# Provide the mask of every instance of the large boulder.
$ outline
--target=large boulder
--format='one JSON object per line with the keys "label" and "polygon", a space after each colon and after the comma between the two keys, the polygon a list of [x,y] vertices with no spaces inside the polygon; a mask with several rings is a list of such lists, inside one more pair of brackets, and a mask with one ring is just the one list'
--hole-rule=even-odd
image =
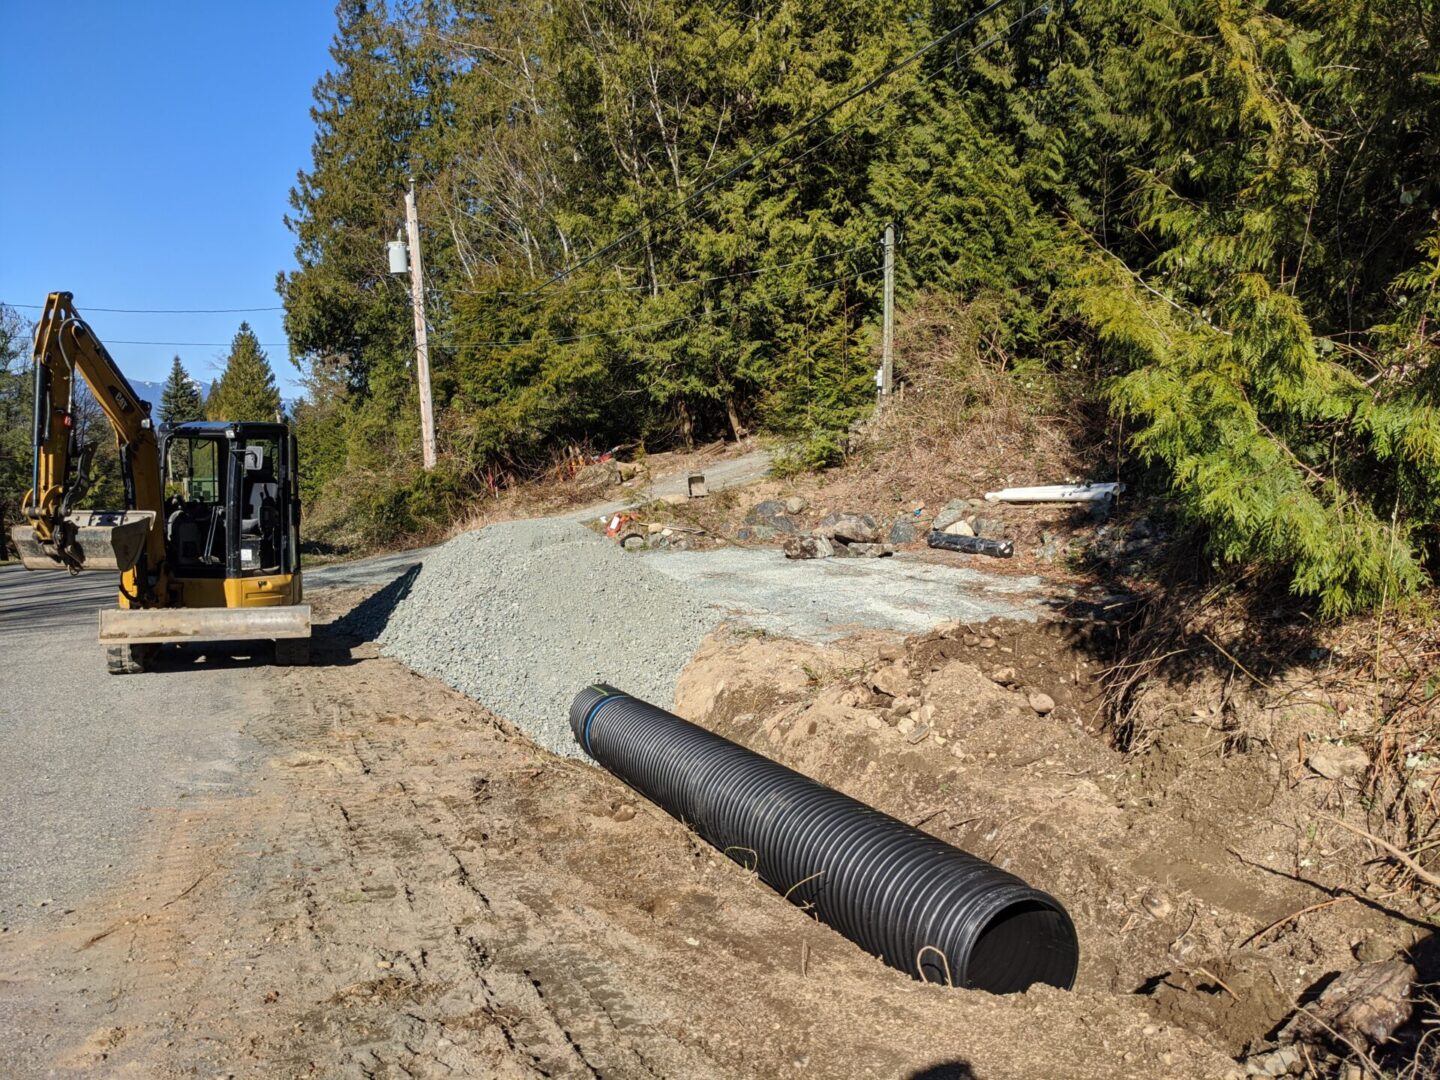
{"label": "large boulder", "polygon": [[1007,538],[1006,522],[996,518],[976,517],[973,521],[972,525],[975,535],[982,538],[999,540]]}
{"label": "large boulder", "polygon": [[970,508],[966,499],[956,499],[946,504],[936,515],[933,522],[932,529],[939,531],[946,531],[949,526],[959,520],[968,513]]}
{"label": "large boulder", "polygon": [[844,543],[878,543],[881,538],[881,529],[875,520],[868,515],[846,512],[835,512],[826,516],[812,532],[813,536],[840,541]]}
{"label": "large boulder", "polygon": [[588,464],[575,473],[574,482],[578,488],[586,490],[617,485],[623,481],[619,464],[613,460]]}
{"label": "large boulder", "polygon": [[912,520],[908,517],[898,519],[892,524],[887,537],[889,545],[901,545],[913,543],[918,540],[918,530]]}
{"label": "large boulder", "polygon": [[803,536],[794,536],[787,539],[783,546],[784,554],[787,559],[811,559],[831,557],[835,552],[834,546],[830,540],[822,538]]}
{"label": "large boulder", "polygon": [[801,532],[800,524],[787,513],[786,502],[771,499],[760,502],[750,509],[745,518],[745,523],[750,526],[767,527],[781,533],[794,534]]}

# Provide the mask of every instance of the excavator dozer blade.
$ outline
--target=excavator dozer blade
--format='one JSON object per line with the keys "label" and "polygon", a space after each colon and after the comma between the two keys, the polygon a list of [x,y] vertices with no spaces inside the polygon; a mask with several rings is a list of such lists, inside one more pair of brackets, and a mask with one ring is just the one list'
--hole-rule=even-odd
{"label": "excavator dozer blade", "polygon": [[24,567],[33,570],[74,568],[78,570],[124,572],[133,567],[141,555],[156,515],[153,511],[133,511],[80,511],[67,515],[61,522],[56,534],[63,539],[63,554],[54,543],[41,542],[32,526],[22,525],[11,528],[11,539]]}
{"label": "excavator dozer blade", "polygon": [[198,608],[102,609],[99,613],[99,642],[105,645],[115,645],[196,641],[236,641],[240,640],[309,638],[311,631],[311,606],[297,605],[245,608]]}

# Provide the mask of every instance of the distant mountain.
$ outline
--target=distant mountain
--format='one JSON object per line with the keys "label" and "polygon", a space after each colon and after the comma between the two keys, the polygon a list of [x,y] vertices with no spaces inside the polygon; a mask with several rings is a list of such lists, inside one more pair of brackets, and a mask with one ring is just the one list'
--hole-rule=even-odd
{"label": "distant mountain", "polygon": [[[132,380],[130,382],[132,387],[142,400],[148,401],[152,407],[152,414],[158,418],[159,408],[163,392],[163,382]],[[192,377],[192,382],[203,399],[208,397],[212,384]],[[293,414],[293,410],[299,399],[282,399],[282,405],[287,414]]]}
{"label": "distant mountain", "polygon": [[[159,407],[163,393],[163,382],[132,380],[130,385],[142,399],[151,403],[152,407],[152,413],[158,415]],[[203,399],[207,397],[210,391],[211,383],[192,378],[191,381]]]}

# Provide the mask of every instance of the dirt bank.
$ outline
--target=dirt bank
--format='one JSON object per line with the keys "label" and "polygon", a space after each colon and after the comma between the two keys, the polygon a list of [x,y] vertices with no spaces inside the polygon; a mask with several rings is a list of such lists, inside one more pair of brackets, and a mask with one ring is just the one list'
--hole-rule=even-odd
{"label": "dirt bank", "polygon": [[[540,750],[465,697],[322,629],[318,667],[265,672],[278,690],[272,708],[246,725],[269,754],[246,796],[169,813],[126,885],[47,930],[5,936],[2,991],[19,1032],[19,1075],[300,1077],[487,1076],[1142,1078],[1221,1076],[1293,998],[1362,943],[1403,944],[1395,922],[1362,903],[1339,904],[1236,950],[1243,938],[1317,899],[1311,889],[1256,867],[1283,865],[1290,804],[1263,763],[1219,786],[1201,747],[1171,750],[1171,770],[1123,759],[1087,729],[1086,659],[1063,639],[1064,626],[997,636],[957,628],[904,641],[874,635],[823,648],[748,633],[712,637],[680,682],[681,711],[1022,874],[1066,901],[1081,930],[1081,985],[1001,998],[913,983],[807,917],[600,771]],[[1057,705],[1045,717],[991,676],[996,666],[1016,667],[1016,682],[1045,687]],[[364,595],[338,591],[317,598],[325,622]],[[870,684],[882,668],[902,692],[879,696]],[[897,697],[912,691],[920,712],[894,717]]]}

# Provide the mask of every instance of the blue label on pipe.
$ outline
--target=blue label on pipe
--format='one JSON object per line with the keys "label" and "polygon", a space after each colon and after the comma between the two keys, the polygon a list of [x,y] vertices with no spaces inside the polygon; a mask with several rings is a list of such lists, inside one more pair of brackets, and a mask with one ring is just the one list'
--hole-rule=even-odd
{"label": "blue label on pipe", "polygon": [[628,695],[621,694],[610,694],[596,702],[587,713],[582,731],[582,743],[587,754],[594,757],[589,741],[589,735],[591,724],[599,710],[608,703]]}

